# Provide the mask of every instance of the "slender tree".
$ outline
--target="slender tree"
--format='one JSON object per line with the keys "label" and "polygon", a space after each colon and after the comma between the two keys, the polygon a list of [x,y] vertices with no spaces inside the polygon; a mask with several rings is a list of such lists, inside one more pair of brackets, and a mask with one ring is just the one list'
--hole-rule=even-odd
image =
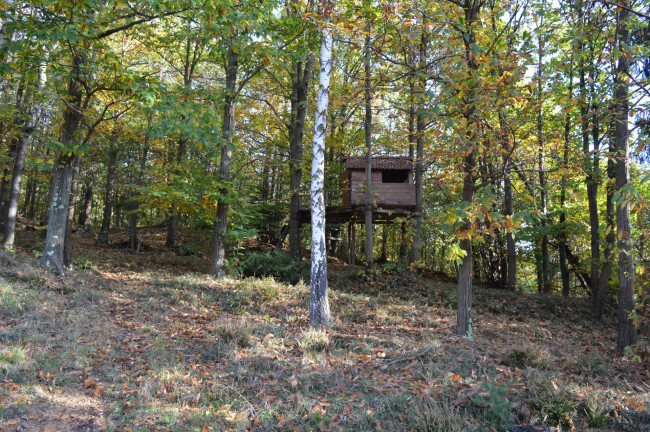
{"label": "slender tree", "polygon": [[289,238],[289,249],[291,257],[297,260],[301,260],[300,213],[300,194],[302,174],[303,140],[305,121],[307,110],[307,101],[313,65],[313,56],[309,52],[303,65],[303,61],[296,61],[291,76],[292,82],[291,105],[291,115],[289,127],[289,144],[290,158],[289,162],[290,174],[290,201]]}
{"label": "slender tree", "polygon": [[[372,53],[372,41],[371,37],[372,27],[370,18],[367,18],[364,52],[364,68],[365,78],[364,82],[365,110],[364,128],[365,142],[365,207],[364,215],[365,217],[365,251],[368,267],[372,268],[374,264],[373,249],[373,205],[372,182],[372,106],[373,102],[372,97],[372,67],[371,63]],[[365,7],[369,7],[368,3]]]}
{"label": "slender tree", "polygon": [[46,80],[46,64],[47,58],[44,61],[40,62],[37,68],[38,72],[36,88],[28,92],[28,95],[22,105],[27,107],[26,112],[22,113],[24,117],[17,142],[15,156],[12,178],[7,208],[7,215],[4,229],[3,246],[9,249],[13,248],[15,236],[15,231],[18,209],[19,200],[21,189],[27,149],[30,138],[40,120],[41,112],[41,102],[42,94],[45,88]]}
{"label": "slender tree", "polygon": [[322,16],[323,20],[320,59],[319,88],[317,99],[316,117],[313,138],[313,155],[311,175],[311,218],[312,236],[311,259],[310,306],[310,325],[328,325],[332,322],[328,297],[326,240],[325,239],[325,213],[324,190],[325,158],[325,140],[327,128],[327,119],[332,61],[333,29],[330,23],[331,15],[335,7],[334,1],[328,0],[322,0]]}
{"label": "slender tree", "polygon": [[[237,79],[239,64],[239,53],[232,45],[228,50],[224,60],[224,65],[226,80],[221,134],[222,138],[221,155],[218,178],[220,182],[227,184],[231,179],[232,148],[234,128],[234,119],[235,99],[237,91]],[[214,226],[211,244],[212,248],[210,267],[210,274],[215,277],[222,278],[226,277],[225,258],[225,239],[228,228],[228,220],[229,204],[227,196],[227,190],[224,186],[222,190],[222,197],[217,204],[217,220]]]}
{"label": "slender tree", "polygon": [[616,70],[616,77],[614,85],[615,113],[616,169],[616,189],[619,196],[616,205],[616,217],[619,258],[618,327],[617,349],[621,351],[636,342],[637,337],[635,324],[631,316],[635,306],[634,295],[634,275],[635,269],[631,231],[630,206],[630,193],[627,189],[629,182],[629,132],[628,127],[629,99],[627,78],[630,71],[630,61],[628,57],[628,53],[631,41],[629,28],[630,14],[629,10],[630,5],[628,0],[622,0],[620,9],[618,7],[616,33],[618,49],[620,53]]}

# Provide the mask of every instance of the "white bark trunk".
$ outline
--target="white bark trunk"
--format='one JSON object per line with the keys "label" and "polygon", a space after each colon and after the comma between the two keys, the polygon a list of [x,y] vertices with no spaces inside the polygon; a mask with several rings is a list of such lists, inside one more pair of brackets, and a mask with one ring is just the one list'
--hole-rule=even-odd
{"label": "white bark trunk", "polygon": [[310,311],[310,325],[330,325],[331,319],[327,290],[327,261],[325,235],[324,171],[325,167],[325,142],[332,56],[332,47],[333,39],[330,28],[327,24],[327,11],[325,11],[326,23],[323,29],[321,46],[319,84],[313,142],[313,158],[311,176],[311,221],[312,231],[311,264]]}

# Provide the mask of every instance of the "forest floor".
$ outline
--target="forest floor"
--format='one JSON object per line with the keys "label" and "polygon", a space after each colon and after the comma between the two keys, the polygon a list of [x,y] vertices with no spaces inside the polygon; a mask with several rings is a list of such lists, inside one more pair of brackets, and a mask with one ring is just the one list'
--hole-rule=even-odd
{"label": "forest floor", "polygon": [[162,249],[162,233],[152,233],[147,241],[152,247],[136,255],[116,246],[96,246],[90,235],[75,235],[76,270],[57,278],[36,265],[33,252],[43,243],[38,232],[21,232],[17,253],[0,253],[0,431],[154,431],[290,430],[493,431],[508,430],[518,421],[580,430],[650,431],[650,374],[646,364],[615,354],[615,310],[610,307],[602,324],[591,321],[588,299],[513,294],[481,287],[474,289],[474,340],[455,337],[455,284],[444,277],[422,277],[417,283],[393,274],[370,281],[332,261],[330,276],[330,303],[335,322],[326,332],[308,329],[308,286],[286,286],[271,279],[213,280],[198,272],[203,264],[197,256],[180,257]]}

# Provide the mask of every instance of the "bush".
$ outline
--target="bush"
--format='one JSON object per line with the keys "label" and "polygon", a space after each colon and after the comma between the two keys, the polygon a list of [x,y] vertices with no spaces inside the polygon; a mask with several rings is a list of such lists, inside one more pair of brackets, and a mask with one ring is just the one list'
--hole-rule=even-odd
{"label": "bush", "polygon": [[310,278],[310,271],[309,262],[303,261],[295,261],[290,256],[282,252],[270,251],[263,253],[254,253],[249,255],[240,265],[240,270],[243,276],[248,277],[272,277],[281,282],[288,284],[294,285],[298,283],[302,280],[307,283]]}

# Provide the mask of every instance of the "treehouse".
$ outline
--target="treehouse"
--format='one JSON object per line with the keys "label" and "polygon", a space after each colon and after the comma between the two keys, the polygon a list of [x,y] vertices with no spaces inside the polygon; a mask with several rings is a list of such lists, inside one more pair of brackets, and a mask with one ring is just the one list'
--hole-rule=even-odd
{"label": "treehouse", "polygon": [[[415,210],[415,188],[413,176],[413,159],[409,157],[377,157],[372,157],[371,170],[371,183],[370,188],[372,200],[373,218],[373,223],[379,224],[392,222],[396,217],[407,217]],[[365,157],[344,157],[345,168],[342,174],[342,188],[337,191],[326,191],[326,223],[364,223],[364,214],[366,206],[366,184]],[[309,223],[311,218],[310,211],[306,209],[301,211],[301,223]],[[336,200],[340,201],[342,205],[331,205]],[[340,195],[337,200],[334,195]]]}
{"label": "treehouse", "polygon": [[[415,189],[413,179],[413,160],[408,157],[373,157],[371,163],[371,192],[373,207],[387,209],[391,208],[399,210],[412,210],[415,206]],[[342,175],[342,182],[344,186],[342,199],[344,206],[365,206],[366,194],[366,184],[365,157],[346,157],[345,162],[345,169]]]}

